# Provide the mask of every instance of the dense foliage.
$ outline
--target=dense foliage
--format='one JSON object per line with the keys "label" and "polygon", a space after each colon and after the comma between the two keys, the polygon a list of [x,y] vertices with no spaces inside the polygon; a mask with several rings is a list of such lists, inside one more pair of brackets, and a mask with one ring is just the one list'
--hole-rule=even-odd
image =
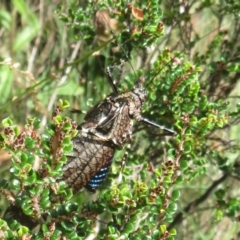
{"label": "dense foliage", "polygon": [[[239,37],[239,18],[240,4],[236,1],[193,1],[189,3],[182,1],[145,1],[132,3],[107,1],[94,2],[90,1],[39,1],[3,1],[0,12],[1,34],[4,41],[0,47],[1,57],[1,100],[0,113],[2,122],[0,143],[2,149],[0,189],[1,203],[0,238],[9,239],[220,239],[237,237],[240,217],[239,200],[239,166],[238,125],[240,113],[238,102],[239,58],[240,54]],[[165,136],[161,130],[136,121],[130,147],[117,151],[108,178],[94,195],[84,190],[74,196],[63,181],[57,181],[62,174],[62,167],[66,160],[65,154],[72,151],[71,139],[77,134],[76,126],[81,123],[85,113],[111,92],[111,87],[106,78],[105,70],[108,65],[116,65],[112,70],[118,86],[123,92],[141,82],[147,92],[147,99],[142,112],[144,117],[175,130],[175,136]],[[73,114],[72,109],[76,109],[83,114]]]}

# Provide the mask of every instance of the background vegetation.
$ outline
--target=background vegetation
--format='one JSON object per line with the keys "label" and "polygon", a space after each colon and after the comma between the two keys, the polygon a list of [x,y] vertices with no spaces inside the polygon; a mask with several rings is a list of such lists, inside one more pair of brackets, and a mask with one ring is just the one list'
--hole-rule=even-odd
{"label": "background vegetation", "polygon": [[[141,2],[85,1],[32,1],[14,0],[0,2],[0,114],[2,122],[1,133],[1,179],[0,184],[1,200],[0,238],[5,239],[202,239],[239,239],[240,216],[239,201],[239,147],[238,126],[240,111],[238,103],[239,93],[240,26],[239,21],[240,5],[237,1],[177,1],[173,0]],[[162,136],[162,132],[142,123],[136,123],[131,147],[123,171],[121,165],[125,149],[115,154],[113,166],[107,180],[96,194],[91,194],[84,190],[74,197],[64,183],[58,184],[54,180],[61,175],[61,167],[65,160],[61,158],[56,167],[52,162],[52,153],[49,147],[49,139],[57,134],[54,130],[58,126],[64,133],[64,139],[61,145],[63,153],[71,149],[70,140],[74,133],[74,126],[70,119],[80,123],[88,110],[111,91],[105,72],[106,67],[113,64],[120,65],[121,59],[127,60],[113,73],[122,92],[132,87],[140,75],[148,96],[142,112],[145,117],[175,130],[177,134],[172,137]],[[83,114],[72,114],[71,109],[79,109]],[[58,119],[52,119],[52,113],[57,113]],[[57,104],[61,112],[56,112]]]}

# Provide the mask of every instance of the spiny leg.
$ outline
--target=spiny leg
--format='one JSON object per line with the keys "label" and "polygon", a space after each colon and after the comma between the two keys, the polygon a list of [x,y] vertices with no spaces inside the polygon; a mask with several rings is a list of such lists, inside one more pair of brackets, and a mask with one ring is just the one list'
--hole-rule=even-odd
{"label": "spiny leg", "polygon": [[176,132],[170,129],[160,125],[154,122],[149,120],[146,118],[141,117],[140,121],[142,121],[150,125],[158,128],[162,130],[166,130],[164,131],[171,133],[169,134],[174,135]]}
{"label": "spiny leg", "polygon": [[127,160],[129,151],[126,151],[131,149],[131,143],[129,143],[128,145],[127,143],[126,149],[123,156],[121,160],[121,170],[120,170],[118,179],[117,181],[119,185],[122,181],[122,174],[124,170],[125,165]]}
{"label": "spiny leg", "polygon": [[121,225],[118,223],[117,218],[115,214],[112,214],[113,224],[113,225],[119,232],[121,229]]}
{"label": "spiny leg", "polygon": [[118,93],[119,91],[116,85],[116,82],[113,77],[112,73],[111,68],[113,68],[113,66],[108,66],[106,70],[109,81],[110,84],[112,88],[115,93]]}

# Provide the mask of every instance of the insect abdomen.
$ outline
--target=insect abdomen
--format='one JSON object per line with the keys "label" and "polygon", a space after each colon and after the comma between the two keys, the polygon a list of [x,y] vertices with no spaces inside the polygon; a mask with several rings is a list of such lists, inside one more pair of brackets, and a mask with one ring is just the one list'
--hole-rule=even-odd
{"label": "insect abdomen", "polygon": [[106,178],[112,163],[112,159],[111,159],[93,176],[85,187],[90,191],[92,192],[96,192],[95,191],[102,183]]}
{"label": "insect abdomen", "polygon": [[[74,193],[78,192],[81,188],[87,186],[88,184],[90,187],[92,182],[89,182],[95,178],[102,168],[106,167],[112,160],[114,153],[114,148],[110,142],[103,141],[97,138],[90,134],[85,135],[80,130],[78,134],[73,140],[73,152],[67,155],[68,161],[63,167],[63,178],[66,182],[68,186],[72,188]],[[102,177],[102,181],[106,178]]]}

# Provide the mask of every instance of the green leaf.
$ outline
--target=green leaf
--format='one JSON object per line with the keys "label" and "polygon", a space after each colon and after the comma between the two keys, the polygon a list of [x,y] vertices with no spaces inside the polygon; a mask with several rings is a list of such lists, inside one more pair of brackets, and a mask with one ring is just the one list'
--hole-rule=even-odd
{"label": "green leaf", "polygon": [[[71,139],[69,137],[65,137],[62,143],[64,145],[70,145],[71,143]],[[71,129],[71,124],[70,127]],[[65,128],[65,130],[66,130],[66,129]]]}
{"label": "green leaf", "polygon": [[216,221],[221,221],[223,219],[224,215],[223,211],[218,209],[217,210],[215,214],[215,217]]}
{"label": "green leaf", "polygon": [[0,188],[2,189],[6,189],[8,186],[8,181],[4,179],[0,179]]}
{"label": "green leaf", "polygon": [[49,197],[50,190],[48,189],[50,188],[46,188],[42,191],[41,196],[42,197],[44,198]]}
{"label": "green leaf", "polygon": [[36,130],[40,128],[41,124],[41,120],[39,119],[34,119],[33,126],[34,126],[34,130],[35,128]]}
{"label": "green leaf", "polygon": [[188,168],[188,161],[186,160],[181,160],[180,163],[180,168],[182,171]]}
{"label": "green leaf", "polygon": [[123,232],[125,233],[129,233],[133,232],[134,228],[134,225],[130,223],[127,223],[124,227],[124,228]]}
{"label": "green leaf", "polygon": [[68,101],[67,100],[63,100],[62,104],[62,108],[65,109],[70,107],[70,105]]}
{"label": "green leaf", "polygon": [[14,220],[9,223],[9,228],[10,226],[11,230],[16,230],[17,231],[20,227],[21,226],[18,221]]}
{"label": "green leaf", "polygon": [[14,125],[13,124],[12,120],[8,117],[4,119],[3,118],[2,123],[3,127],[6,127]]}
{"label": "green leaf", "polygon": [[167,231],[167,229],[166,225],[160,225],[160,229],[163,234]]}
{"label": "green leaf", "polygon": [[75,211],[79,210],[78,209],[78,204],[76,203],[67,203],[65,206],[66,211],[69,213]]}
{"label": "green leaf", "polygon": [[177,184],[179,184],[183,182],[184,181],[184,177],[180,175],[181,176],[178,176],[175,182]]}
{"label": "green leaf", "polygon": [[26,136],[25,141],[25,145],[27,149],[32,149],[35,145],[35,141],[31,138],[28,136]]}
{"label": "green leaf", "polygon": [[180,195],[180,191],[178,190],[174,190],[172,193],[171,199],[174,201],[177,201],[179,199]]}
{"label": "green leaf", "polygon": [[14,179],[13,181],[12,179],[12,184],[14,189],[17,190],[21,190],[21,183],[18,179]]}
{"label": "green leaf", "polygon": [[177,211],[178,207],[176,203],[170,203],[168,207],[168,210],[172,211],[171,212],[171,213],[175,213]]}
{"label": "green leaf", "polygon": [[49,232],[48,226],[46,224],[42,224],[41,228],[42,228],[43,233],[47,234],[45,233]]}
{"label": "green leaf", "polygon": [[65,145],[63,148],[64,152],[67,153],[72,152],[73,148],[72,144],[70,143],[69,145]]}
{"label": "green leaf", "polygon": [[32,215],[33,214],[33,210],[31,206],[26,206],[28,207],[23,207],[24,213],[27,215]]}
{"label": "green leaf", "polygon": [[21,237],[25,234],[26,234],[30,231],[29,230],[27,227],[23,226],[21,226],[18,231],[18,236]]}
{"label": "green leaf", "polygon": [[178,234],[177,233],[176,229],[172,228],[174,229],[172,229],[169,231],[170,235],[174,236]]}
{"label": "green leaf", "polygon": [[35,171],[32,171],[32,174],[29,174],[28,177],[24,180],[24,184],[31,185],[35,183],[36,183],[37,176]]}
{"label": "green leaf", "polygon": [[39,186],[35,186],[37,187],[34,187],[30,189],[29,188],[29,192],[33,195],[39,195],[41,192],[41,187]]}
{"label": "green leaf", "polygon": [[28,158],[27,154],[23,153],[22,152],[20,159],[21,159],[21,163],[26,163],[28,159]]}
{"label": "green leaf", "polygon": [[164,181],[163,179],[164,183],[171,183],[172,181],[171,177],[168,176],[164,177]]}
{"label": "green leaf", "polygon": [[72,231],[74,231],[74,224],[70,222],[62,221],[61,220],[61,225],[67,232]]}

